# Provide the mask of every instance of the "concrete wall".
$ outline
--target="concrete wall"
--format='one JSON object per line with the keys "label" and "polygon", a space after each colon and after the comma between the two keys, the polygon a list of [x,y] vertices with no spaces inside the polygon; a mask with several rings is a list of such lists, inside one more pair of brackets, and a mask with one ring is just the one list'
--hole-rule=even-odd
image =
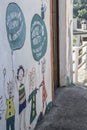
{"label": "concrete wall", "polygon": [[33,1],[25,0],[21,0],[23,1],[17,0],[4,0],[0,1],[0,129],[5,130],[25,130],[34,129],[35,125],[40,121],[47,110],[51,107],[52,103],[52,93],[51,76],[51,72],[50,39],[50,1],[48,0],[31,0]]}
{"label": "concrete wall", "polygon": [[72,5],[73,5],[71,0],[63,1],[65,0],[59,0],[59,49],[60,53],[59,51],[60,58],[59,56],[60,60],[60,84],[61,86],[66,85],[67,85],[72,82],[72,64],[71,66],[72,62],[72,53],[71,55],[72,51],[72,30],[73,32],[72,27]]}
{"label": "concrete wall", "polygon": [[59,54],[60,64],[59,62],[60,66],[60,86],[62,86],[66,84],[66,8],[65,3],[67,3],[63,0],[59,0],[59,52],[60,50]]}
{"label": "concrete wall", "polygon": [[72,52],[73,38],[73,1],[71,0],[67,0],[66,3],[66,25],[67,23],[66,27],[67,31],[66,32],[66,42],[67,46],[66,51],[67,55],[66,60],[67,58],[67,64],[66,62],[67,66],[66,67],[67,71],[66,84],[68,85],[72,83],[73,81],[73,67],[72,56]]}

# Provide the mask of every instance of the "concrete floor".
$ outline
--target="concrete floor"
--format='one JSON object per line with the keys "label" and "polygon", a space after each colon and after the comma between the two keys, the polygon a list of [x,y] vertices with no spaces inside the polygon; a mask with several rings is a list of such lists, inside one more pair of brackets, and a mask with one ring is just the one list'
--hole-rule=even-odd
{"label": "concrete floor", "polygon": [[35,130],[87,130],[87,86],[77,85],[71,85],[73,86],[66,87],[62,87],[57,89],[55,93],[55,98],[54,105],[52,109],[50,111],[44,118],[41,122],[36,128]]}

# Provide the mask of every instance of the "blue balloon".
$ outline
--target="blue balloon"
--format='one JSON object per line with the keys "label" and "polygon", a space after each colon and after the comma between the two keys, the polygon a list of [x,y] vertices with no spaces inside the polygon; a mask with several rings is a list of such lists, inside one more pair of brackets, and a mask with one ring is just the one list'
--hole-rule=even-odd
{"label": "blue balloon", "polygon": [[31,24],[31,28],[30,33],[31,43],[32,53],[35,60],[38,61],[45,55],[47,48],[47,30],[44,22],[41,17],[37,14],[35,14],[32,20]]}
{"label": "blue balloon", "polygon": [[24,16],[20,8],[16,3],[12,2],[11,4],[10,2],[7,8],[6,15],[6,23],[7,35],[10,46],[12,50],[16,50],[22,48],[22,47],[24,44],[26,32],[26,28]]}

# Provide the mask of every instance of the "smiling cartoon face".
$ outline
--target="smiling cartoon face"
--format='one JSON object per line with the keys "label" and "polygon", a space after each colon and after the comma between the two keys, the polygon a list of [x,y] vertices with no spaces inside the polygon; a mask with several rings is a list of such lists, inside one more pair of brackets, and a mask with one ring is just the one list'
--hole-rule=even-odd
{"label": "smiling cartoon face", "polygon": [[24,70],[23,66],[19,66],[18,70],[17,71],[17,79],[19,82],[23,82],[24,74]]}
{"label": "smiling cartoon face", "polygon": [[19,81],[23,81],[24,74],[22,69],[20,69],[19,74]]}

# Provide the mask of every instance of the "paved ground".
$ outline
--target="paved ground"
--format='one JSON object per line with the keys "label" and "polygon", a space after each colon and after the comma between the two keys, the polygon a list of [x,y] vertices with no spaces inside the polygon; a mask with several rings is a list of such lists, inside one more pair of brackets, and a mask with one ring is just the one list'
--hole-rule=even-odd
{"label": "paved ground", "polygon": [[73,85],[69,87],[58,88],[55,94],[55,100],[53,108],[51,109],[49,113],[48,113],[37,127],[35,130],[87,130],[87,86],[78,85],[76,86]]}

